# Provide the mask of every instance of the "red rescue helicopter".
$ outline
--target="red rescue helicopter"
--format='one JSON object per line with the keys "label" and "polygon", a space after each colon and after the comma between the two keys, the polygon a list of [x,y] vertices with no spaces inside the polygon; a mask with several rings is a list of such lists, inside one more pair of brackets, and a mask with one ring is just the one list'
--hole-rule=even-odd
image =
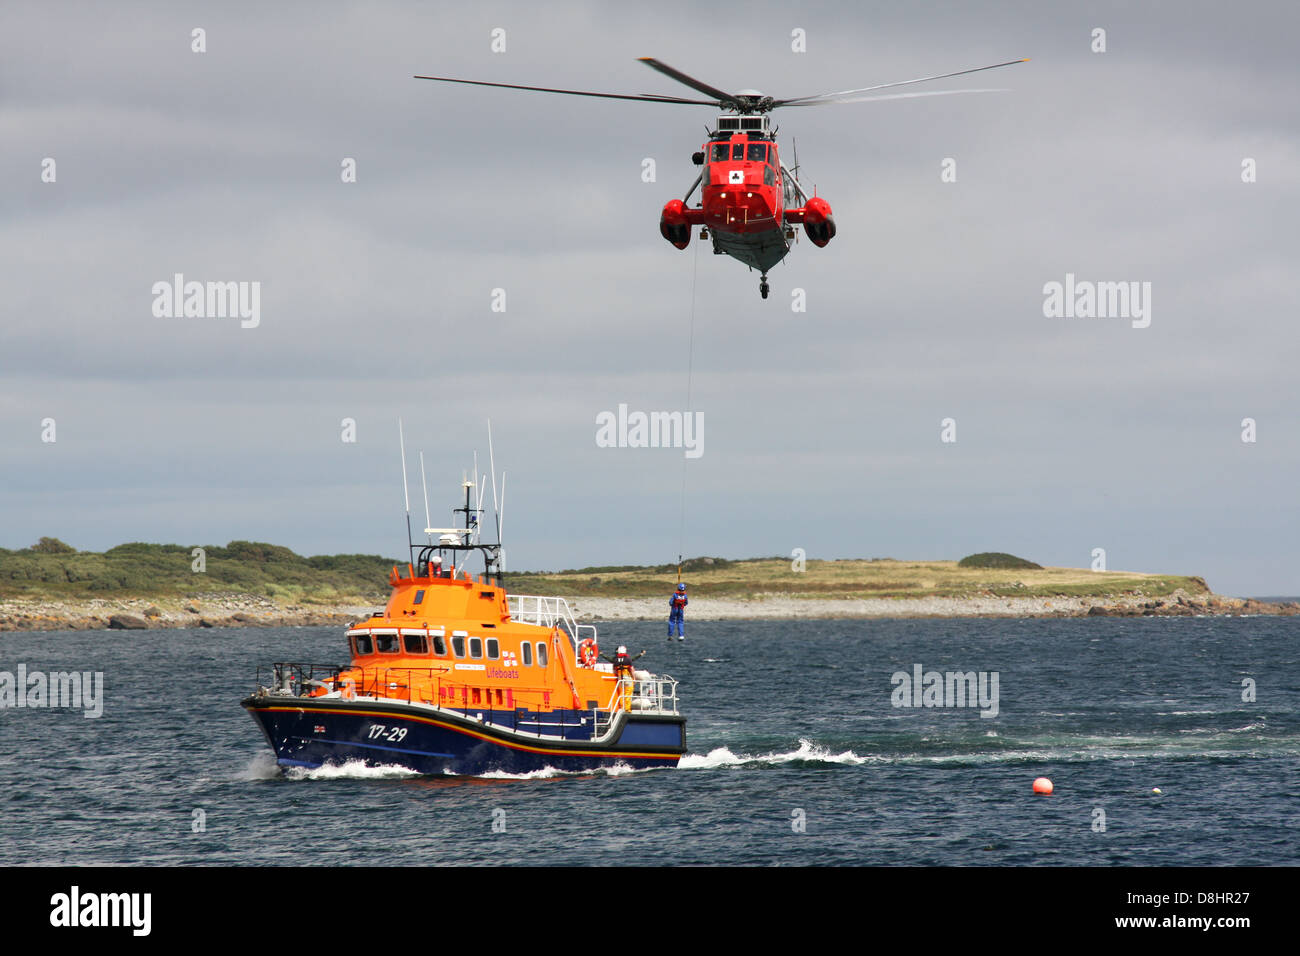
{"label": "red rescue helicopter", "polygon": [[[701,226],[700,240],[712,239],[713,253],[728,255],[761,272],[760,294],[768,298],[767,272],[789,253],[797,225],[802,224],[811,242],[823,248],[837,233],[829,202],[817,196],[809,197],[796,179],[797,160],[793,170],[781,163],[769,113],[776,108],[951,94],[993,92],[985,89],[946,90],[877,95],[878,91],[943,79],[1026,62],[1027,58],[933,76],[811,96],[779,99],[748,89],[731,94],[694,78],[656,59],[646,57],[640,62],[710,98],[698,99],[652,94],[619,94],[551,88],[420,75],[415,79],[613,99],[713,107],[724,111],[701,150],[693,154],[693,162],[703,168],[683,199],[672,199],[662,208],[660,234],[679,249],[686,249],[694,226]],[[701,187],[702,200],[692,207],[688,204],[697,187]]]}

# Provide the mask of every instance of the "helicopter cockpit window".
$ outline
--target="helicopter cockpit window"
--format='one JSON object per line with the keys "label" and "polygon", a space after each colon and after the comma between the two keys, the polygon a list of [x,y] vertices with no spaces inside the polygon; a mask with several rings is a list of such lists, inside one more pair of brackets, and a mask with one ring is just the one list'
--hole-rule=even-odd
{"label": "helicopter cockpit window", "polygon": [[767,156],[767,144],[760,142],[749,142],[747,149],[747,153],[746,160],[753,162],[766,162]]}
{"label": "helicopter cockpit window", "polygon": [[732,147],[731,159],[734,161],[740,161],[744,159],[745,148],[745,144],[741,143],[735,143]]}
{"label": "helicopter cockpit window", "polygon": [[727,160],[730,153],[730,144],[726,143],[715,143],[712,150],[711,161],[717,162]]}

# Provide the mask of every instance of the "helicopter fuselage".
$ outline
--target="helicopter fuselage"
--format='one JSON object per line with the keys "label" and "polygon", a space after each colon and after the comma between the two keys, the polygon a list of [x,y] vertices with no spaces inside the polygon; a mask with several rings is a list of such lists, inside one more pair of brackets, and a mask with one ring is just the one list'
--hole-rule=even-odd
{"label": "helicopter fuselage", "polygon": [[836,234],[829,203],[818,197],[806,198],[791,172],[781,165],[776,139],[763,133],[716,134],[701,150],[700,200],[693,208],[684,200],[671,200],[663,209],[660,225],[661,235],[680,250],[689,244],[693,227],[702,226],[701,238],[711,237],[714,254],[726,254],[763,273],[762,291],[766,297],[766,272],[788,255],[796,224],[803,224],[810,239],[821,248]]}

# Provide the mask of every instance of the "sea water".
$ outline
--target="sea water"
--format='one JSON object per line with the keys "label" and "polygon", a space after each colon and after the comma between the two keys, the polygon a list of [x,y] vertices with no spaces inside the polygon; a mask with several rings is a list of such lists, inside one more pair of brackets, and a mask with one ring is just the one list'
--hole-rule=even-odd
{"label": "sea water", "polygon": [[[256,664],[279,660],[341,664],[346,657],[339,628],[0,633],[0,670],[103,672],[102,715],[90,720],[73,707],[0,708],[0,864],[428,864],[1053,865],[1296,865],[1300,856],[1300,618],[1198,618],[689,622],[686,642],[665,642],[660,623],[603,624],[601,643],[649,650],[638,666],[679,679],[689,750],[677,769],[454,777],[354,765],[282,772],[239,700],[253,689]],[[947,674],[996,677],[996,716],[976,700],[955,700]],[[928,698],[899,679],[940,675]],[[1037,797],[1030,787],[1038,776],[1052,779],[1054,794]]]}

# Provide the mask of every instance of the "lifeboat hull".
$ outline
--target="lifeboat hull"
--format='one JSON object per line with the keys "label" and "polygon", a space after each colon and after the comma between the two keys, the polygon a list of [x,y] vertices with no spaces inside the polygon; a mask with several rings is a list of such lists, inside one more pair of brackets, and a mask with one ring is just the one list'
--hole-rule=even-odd
{"label": "lifeboat hull", "polygon": [[474,710],[463,712],[427,705],[377,699],[305,698],[268,694],[249,697],[241,702],[261,727],[281,766],[313,768],[359,761],[371,766],[398,766],[423,774],[479,775],[490,772],[525,773],[550,768],[563,771],[581,771],[621,765],[635,768],[674,767],[685,750],[685,718],[678,715],[618,712],[605,727],[595,728],[591,711]]}

